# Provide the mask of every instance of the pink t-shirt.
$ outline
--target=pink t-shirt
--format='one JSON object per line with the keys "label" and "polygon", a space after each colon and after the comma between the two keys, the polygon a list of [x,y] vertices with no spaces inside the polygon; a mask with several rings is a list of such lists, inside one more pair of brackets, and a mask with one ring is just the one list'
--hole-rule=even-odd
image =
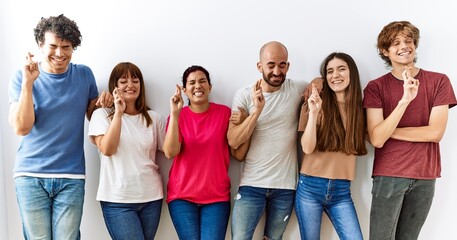
{"label": "pink t-shirt", "polygon": [[227,133],[231,110],[227,106],[214,103],[210,103],[210,107],[206,112],[200,113],[193,113],[189,107],[184,107],[180,113],[178,124],[180,133],[181,151],[174,159],[169,174],[167,203],[173,200],[178,199],[186,200],[194,203],[203,204],[225,201],[229,201],[230,197],[230,179],[228,173],[230,159],[229,156],[229,148],[227,138]]}
{"label": "pink t-shirt", "polygon": [[[400,177],[418,179],[434,179],[440,177],[441,169],[441,165],[439,143],[427,142],[411,142],[398,140],[390,138],[386,142],[382,148],[376,148],[373,167],[373,176],[381,176]],[[432,108],[441,105],[449,105],[450,108],[456,105],[457,101],[449,79],[446,75],[428,71],[420,70],[416,77],[420,82],[418,93],[415,99],[410,103],[402,117],[397,127],[418,127],[428,125]],[[403,81],[396,78],[390,73],[380,77],[380,78],[370,81],[364,90],[364,108],[383,108],[384,119],[390,115],[397,105],[403,94]]]}

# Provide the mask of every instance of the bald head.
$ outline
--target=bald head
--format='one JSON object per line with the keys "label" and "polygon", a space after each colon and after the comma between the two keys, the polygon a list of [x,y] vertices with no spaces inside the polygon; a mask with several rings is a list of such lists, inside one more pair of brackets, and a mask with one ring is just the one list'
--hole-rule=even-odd
{"label": "bald head", "polygon": [[276,41],[272,41],[267,43],[263,45],[260,51],[260,60],[257,64],[257,68],[262,74],[263,80],[268,84],[268,88],[262,91],[270,92],[277,91],[285,81],[287,72],[290,65],[288,61],[288,53],[286,47],[281,43]]}
{"label": "bald head", "polygon": [[285,54],[287,60],[288,56],[288,52],[286,47],[281,43],[277,41],[272,41],[263,45],[260,50],[259,55],[260,60],[262,61],[262,59],[266,56],[264,55],[272,52],[278,52],[284,54]]}

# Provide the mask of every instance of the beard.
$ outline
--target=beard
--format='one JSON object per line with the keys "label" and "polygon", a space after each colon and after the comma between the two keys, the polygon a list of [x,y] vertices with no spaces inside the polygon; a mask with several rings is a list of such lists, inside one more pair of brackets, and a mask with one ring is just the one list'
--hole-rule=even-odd
{"label": "beard", "polygon": [[[265,73],[262,73],[264,79],[266,83],[273,87],[279,87],[284,83],[286,76],[285,74],[274,75],[273,73],[268,74],[268,76],[265,75]],[[278,77],[280,78],[279,82],[277,81],[273,81],[270,79],[274,77]]]}

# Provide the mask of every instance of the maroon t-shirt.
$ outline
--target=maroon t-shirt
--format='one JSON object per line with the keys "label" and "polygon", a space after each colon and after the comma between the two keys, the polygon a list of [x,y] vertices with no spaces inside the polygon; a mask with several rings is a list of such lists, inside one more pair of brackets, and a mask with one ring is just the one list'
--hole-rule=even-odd
{"label": "maroon t-shirt", "polygon": [[[389,138],[382,148],[376,148],[373,169],[373,176],[381,176],[400,177],[418,179],[434,179],[440,177],[441,167],[439,143],[427,142],[412,142],[393,139]],[[449,79],[446,75],[439,73],[432,72],[421,69],[416,77],[420,82],[417,96],[408,106],[397,127],[418,127],[428,125],[431,112],[433,107],[444,105],[449,105],[450,108],[456,105],[457,101]],[[364,108],[383,108],[384,119],[390,115],[397,105],[403,94],[403,81],[396,78],[390,73],[389,73],[369,82],[364,90]]]}

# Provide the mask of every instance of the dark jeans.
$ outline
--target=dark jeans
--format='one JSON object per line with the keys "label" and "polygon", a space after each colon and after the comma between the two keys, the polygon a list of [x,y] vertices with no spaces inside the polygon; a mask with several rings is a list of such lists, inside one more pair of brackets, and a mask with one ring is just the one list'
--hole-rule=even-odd
{"label": "dark jeans", "polygon": [[435,179],[431,180],[423,180],[380,176],[380,177],[373,177],[372,201],[370,217],[370,240],[386,240],[397,239],[402,240],[417,239],[431,207],[435,189]]}

